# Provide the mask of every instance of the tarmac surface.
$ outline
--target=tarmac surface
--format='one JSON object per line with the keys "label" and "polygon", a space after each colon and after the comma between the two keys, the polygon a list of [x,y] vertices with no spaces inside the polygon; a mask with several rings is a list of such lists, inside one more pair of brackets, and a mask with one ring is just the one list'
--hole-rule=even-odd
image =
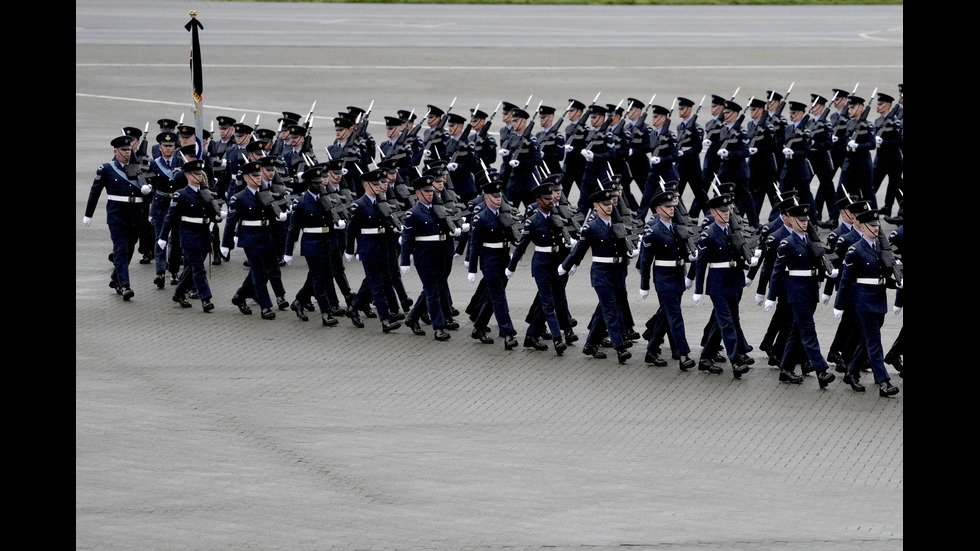
{"label": "tarmac surface", "polygon": [[[794,84],[795,99],[839,87],[895,92],[903,77],[903,6],[822,7],[446,6],[175,2],[76,1],[76,549],[769,549],[901,549],[904,545],[903,379],[892,378],[902,392],[892,400],[854,392],[838,381],[822,391],[811,376],[801,386],[782,384],[757,349],[755,367],[740,380],[717,375],[646,366],[641,343],[627,365],[583,356],[580,341],[564,355],[478,344],[464,314],[449,343],[412,335],[406,328],[384,335],[375,319],[359,330],[344,319],[335,329],[299,320],[287,309],[274,322],[243,315],[228,301],[246,274],[240,249],[229,262],[209,269],[216,310],[181,309],[152,284],[153,266],[131,263],[134,299],[126,304],[108,287],[110,243],[102,197],[91,228],[79,223],[96,168],[112,156],[108,143],[125,126],[183,114],[191,124],[188,9],[197,9],[202,23],[206,121],[224,113],[272,128],[282,109],[304,113],[317,100],[313,136],[319,150],[333,138],[331,117],[348,106],[374,104],[373,122],[400,108],[423,110],[426,103],[490,110],[503,99],[561,106],[570,97],[614,103],[627,96],[663,98],[739,93],[740,100]],[[521,340],[534,288],[527,256],[506,289]],[[581,338],[596,302],[584,267],[569,283],[570,306]],[[755,305],[750,288],[740,306],[747,339],[757,347],[771,315]],[[698,307],[684,297],[684,317],[695,357],[711,304]],[[631,312],[640,325],[657,310],[656,299],[640,300],[635,271],[628,279]],[[458,263],[449,281],[457,307],[466,304],[473,289]],[[816,321],[824,352],[837,328],[829,306],[819,305]],[[290,300],[306,276],[300,256],[282,272]],[[886,348],[895,339],[905,316],[888,315],[882,333]],[[405,281],[411,295],[422,290],[414,269]],[[355,261],[346,272],[356,286],[363,272]]]}

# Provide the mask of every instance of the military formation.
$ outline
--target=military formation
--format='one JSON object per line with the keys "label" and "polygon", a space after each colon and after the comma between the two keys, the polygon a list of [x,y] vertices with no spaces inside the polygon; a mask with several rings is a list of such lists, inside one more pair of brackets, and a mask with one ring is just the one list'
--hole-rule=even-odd
{"label": "military formation", "polygon": [[[273,129],[220,115],[209,131],[163,117],[157,129],[126,127],[110,142],[113,158],[98,168],[82,221],[90,226],[103,191],[112,246],[110,287],[127,302],[136,295],[128,266],[134,256],[155,267],[154,287],[173,289],[173,302],[186,309],[197,299],[206,313],[216,310],[205,266],[230,262],[233,249],[241,248],[248,274],[229,301],[243,314],[270,320],[287,310],[303,321],[318,313],[324,326],[366,327],[364,318],[376,318],[384,334],[404,327],[414,335],[449,341],[465,313],[472,325],[471,338],[492,346],[491,318],[506,350],[526,348],[563,356],[580,339],[567,297],[569,280],[586,260],[597,305],[588,320],[581,353],[626,363],[643,341],[645,363],[663,368],[673,359],[681,369],[746,376],[755,361],[739,320],[744,290],[755,287],[755,305],[773,313],[759,347],[784,383],[800,385],[811,372],[822,390],[838,377],[855,392],[866,391],[860,380],[869,371],[882,397],[897,395],[885,363],[903,373],[901,336],[885,350],[880,331],[889,308],[886,289],[897,289],[892,312],[902,309],[903,171],[903,96],[874,91],[868,98],[842,88],[811,94],[807,102],[790,100],[793,85],[785,92],[771,90],[740,103],[737,94],[671,98],[668,106],[627,96],[616,105],[570,99],[558,106],[501,101],[493,111],[434,105],[384,115],[385,139],[378,141],[367,131],[373,107],[348,106],[333,118],[334,140],[315,149],[313,105],[306,116],[285,110]],[[538,292],[527,311],[522,343],[507,297],[508,280],[528,270]],[[682,311],[683,295],[692,290],[688,301],[713,308],[695,360]],[[824,356],[813,317],[818,303],[831,303],[839,324]],[[297,242],[308,271],[303,286],[289,297],[281,270],[293,263]],[[644,301],[653,291],[660,307],[648,321],[634,319],[627,290],[632,284]],[[451,270],[461,263],[472,288],[465,298],[449,286]],[[402,279],[414,268],[422,287],[411,296]],[[364,279],[350,281],[345,267],[359,261]],[[881,232],[882,219],[897,227],[889,236]],[[887,179],[883,205],[875,196]],[[691,205],[681,200],[689,188]]]}

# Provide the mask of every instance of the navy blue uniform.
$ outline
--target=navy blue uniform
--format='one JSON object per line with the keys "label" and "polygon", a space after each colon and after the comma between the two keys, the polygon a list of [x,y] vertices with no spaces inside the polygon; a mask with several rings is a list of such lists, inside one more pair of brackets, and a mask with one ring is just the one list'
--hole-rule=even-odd
{"label": "navy blue uniform", "polygon": [[531,272],[538,289],[538,295],[541,300],[541,308],[544,319],[538,323],[531,323],[527,330],[527,336],[538,337],[543,333],[543,326],[546,322],[549,331],[554,338],[562,333],[558,318],[567,314],[567,300],[565,296],[565,286],[557,272],[558,267],[563,259],[563,234],[559,223],[538,209],[525,219],[520,239],[507,267],[512,272],[516,271],[517,266],[527,249],[533,245],[534,253],[532,257]]}
{"label": "navy blue uniform", "polygon": [[208,283],[205,265],[205,259],[211,251],[211,235],[210,224],[217,221],[216,212],[212,204],[202,198],[202,190],[187,186],[174,194],[158,234],[158,239],[166,240],[174,227],[178,230],[185,269],[180,278],[174,292],[175,296],[184,296],[192,283],[200,299],[207,300],[212,296]]}
{"label": "navy blue uniform", "polygon": [[[681,307],[681,297],[685,289],[684,282],[684,260],[686,256],[686,247],[677,234],[673,224],[670,228],[657,217],[649,222],[641,240],[642,244],[640,252],[640,272],[641,276],[640,289],[650,290],[651,268],[654,286],[661,307],[655,315],[657,319],[652,330],[655,336],[662,332],[662,324],[666,324],[676,351],[679,355],[688,356],[691,350],[687,341]],[[647,351],[656,352],[655,339],[651,339]]]}
{"label": "navy blue uniform", "polygon": [[880,258],[881,248],[877,243],[873,245],[863,237],[848,250],[843,263],[843,269],[840,275],[840,288],[834,307],[839,310],[851,310],[855,311],[862,341],[846,369],[849,375],[854,376],[859,374],[861,361],[865,356],[870,363],[876,383],[891,380],[884,365],[880,330],[888,307],[886,292],[886,274]]}
{"label": "navy blue uniform", "polygon": [[141,228],[147,223],[144,199],[136,176],[130,177],[126,174],[126,167],[114,160],[102,165],[97,171],[85,210],[85,217],[92,218],[103,189],[107,193],[106,218],[113,246],[113,263],[114,267],[111,277],[111,285],[121,287],[130,286],[129,264],[138,241]]}
{"label": "navy blue uniform", "polygon": [[714,222],[703,231],[698,246],[698,255],[696,264],[695,293],[699,295],[706,292],[710,297],[713,305],[717,331],[721,334],[729,358],[733,364],[737,363],[740,353],[746,352],[743,348],[744,339],[739,316],[739,301],[744,283],[744,272],[741,253],[732,241],[730,225],[724,229]]}
{"label": "navy blue uniform", "polygon": [[498,211],[483,209],[473,217],[470,230],[469,255],[469,274],[476,274],[478,270],[482,271],[488,301],[493,308],[482,308],[474,323],[476,328],[485,329],[489,321],[490,312],[495,316],[501,336],[517,335],[510,316],[505,288],[507,281],[505,270],[510,259],[509,250],[509,229],[501,223]]}
{"label": "navy blue uniform", "polygon": [[337,298],[335,292],[332,301],[327,290],[333,286],[333,276],[330,253],[335,244],[332,234],[338,231],[332,212],[324,207],[319,196],[306,190],[293,209],[287,233],[285,254],[292,257],[296,242],[300,240],[300,253],[306,260],[313,295],[316,299],[321,312],[325,316],[329,314],[332,307],[338,307]]}
{"label": "navy blue uniform", "polygon": [[233,238],[238,237],[237,245],[244,250],[249,264],[249,274],[236,294],[241,301],[251,297],[264,309],[271,308],[272,304],[267,284],[273,282],[277,298],[286,294],[281,288],[281,275],[278,263],[278,255],[280,250],[275,247],[271,225],[278,222],[278,218],[272,206],[259,198],[259,192],[247,188],[234,195],[228,205],[228,214],[223,241],[224,248],[233,249],[236,245]]}
{"label": "navy blue uniform", "polygon": [[355,311],[365,308],[373,300],[381,319],[386,320],[391,317],[386,295],[386,288],[391,285],[389,266],[387,238],[384,234],[391,230],[381,215],[375,200],[365,193],[350,205],[350,219],[347,228],[346,254],[351,255],[357,254],[363,266],[365,275],[365,283],[351,301],[350,308]]}
{"label": "navy blue uniform", "polygon": [[[405,216],[402,238],[401,266],[409,266],[413,257],[416,270],[422,283],[423,289],[419,302],[424,301],[434,329],[444,329],[448,326],[446,313],[449,308],[449,296],[448,292],[446,242],[450,238],[436,219],[432,206],[427,206],[419,200]],[[416,307],[408,316],[412,322],[418,321],[413,315],[420,316],[422,311]]]}

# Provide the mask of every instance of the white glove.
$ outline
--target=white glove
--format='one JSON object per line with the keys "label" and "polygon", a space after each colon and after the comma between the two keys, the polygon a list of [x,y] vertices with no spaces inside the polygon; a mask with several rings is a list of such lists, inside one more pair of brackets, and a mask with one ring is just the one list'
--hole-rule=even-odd
{"label": "white glove", "polygon": [[723,159],[727,159],[729,155],[729,151],[726,149],[719,149],[718,152],[719,157]]}
{"label": "white glove", "polygon": [[520,161],[516,159],[512,159],[514,160],[510,160],[508,164],[512,167],[517,167],[520,165]]}
{"label": "white glove", "polygon": [[466,222],[463,222],[460,227],[462,232],[467,232],[469,231],[471,227],[470,223]]}
{"label": "white glove", "polygon": [[158,239],[156,243],[158,247],[162,250],[166,250],[167,245],[167,241],[162,239]]}
{"label": "white glove", "polygon": [[839,137],[837,136],[832,136],[832,143],[835,143],[839,141]]}
{"label": "white glove", "polygon": [[218,211],[216,215],[215,214],[215,219],[216,221],[220,221],[224,220],[225,216],[225,211]]}
{"label": "white glove", "polygon": [[571,144],[567,144],[563,146],[563,148],[565,152],[571,152],[574,150],[574,146],[571,145]]}
{"label": "white glove", "polygon": [[459,237],[462,233],[460,228],[456,226],[449,234],[453,237]]}
{"label": "white glove", "polygon": [[829,277],[833,279],[838,277],[839,273],[839,270],[836,268],[834,268],[829,275]]}
{"label": "white glove", "polygon": [[761,249],[760,248],[756,248],[753,252],[753,257],[758,258],[760,258],[762,253]]}
{"label": "white glove", "polygon": [[762,305],[765,300],[765,296],[757,293],[754,298],[756,303],[758,306],[762,306]]}
{"label": "white glove", "polygon": [[455,252],[454,253],[452,259],[455,260],[460,257],[460,254]]}
{"label": "white glove", "polygon": [[704,148],[708,148],[710,147],[712,143],[710,139],[704,139],[703,142],[703,146]]}
{"label": "white glove", "polygon": [[447,170],[451,171],[455,171],[458,167],[458,163],[452,162],[446,165]]}
{"label": "white glove", "polygon": [[833,312],[834,314],[834,318],[837,320],[841,319],[843,312],[844,311],[834,308]]}
{"label": "white glove", "polygon": [[354,258],[354,255],[349,254],[345,252],[344,255],[345,260],[350,261]]}
{"label": "white glove", "polygon": [[895,315],[899,315],[901,312],[903,308],[899,306],[894,306],[893,309],[893,311]]}
{"label": "white glove", "polygon": [[568,243],[568,247],[571,248],[573,248],[578,242],[578,240],[573,238],[571,238]]}
{"label": "white glove", "polygon": [[745,282],[744,287],[749,287],[752,283],[752,279],[746,276],[745,278]]}
{"label": "white glove", "polygon": [[787,159],[792,159],[794,154],[793,148],[785,147],[782,151],[784,155]]}
{"label": "white glove", "polygon": [[567,272],[562,265],[559,265],[558,269],[557,267],[557,272],[559,276],[564,276]]}
{"label": "white glove", "polygon": [[291,255],[284,255],[283,259],[286,264],[289,265],[290,265],[293,259],[293,256]]}
{"label": "white glove", "polygon": [[230,249],[227,247],[221,246],[223,247],[219,247],[219,250],[222,256],[228,256],[230,253]]}
{"label": "white glove", "polygon": [[431,157],[432,154],[430,150],[427,149],[423,151],[423,158],[427,159]]}
{"label": "white glove", "polygon": [[581,152],[582,156],[588,161],[592,161],[594,157],[594,153],[590,150],[584,148]]}
{"label": "white glove", "polygon": [[633,249],[632,251],[628,251],[627,254],[627,255],[629,258],[633,258],[637,256],[638,252],[639,252],[638,249]]}
{"label": "white glove", "polygon": [[695,305],[699,306],[702,304],[703,296],[704,295],[698,294],[694,294],[693,296],[692,294],[693,303],[694,301]]}
{"label": "white glove", "polygon": [[879,136],[877,136],[875,137],[876,145],[880,145],[883,143],[883,139]]}
{"label": "white glove", "polygon": [[828,304],[831,297],[830,295],[826,294],[821,294],[821,298],[820,299],[823,304]]}
{"label": "white glove", "polygon": [[142,194],[144,195],[148,195],[149,194],[153,191],[153,187],[149,184],[143,184],[140,189]]}
{"label": "white glove", "polygon": [[470,263],[469,261],[464,260],[463,264],[465,269],[467,269],[468,270]]}
{"label": "white glove", "polygon": [[346,227],[346,221],[344,220],[339,220],[334,223],[334,228],[340,230],[345,229]]}
{"label": "white glove", "polygon": [[750,267],[753,267],[758,265],[760,258],[761,257],[756,256],[755,257],[754,254],[749,263]]}
{"label": "white glove", "polygon": [[406,275],[410,270],[410,266],[407,266],[403,265],[399,267],[401,275]]}
{"label": "white glove", "polygon": [[92,217],[83,216],[82,221],[83,224],[87,227],[91,226],[92,221]]}
{"label": "white glove", "polygon": [[238,246],[238,243],[239,239],[237,235],[233,236],[233,242],[235,246]]}
{"label": "white glove", "polygon": [[467,279],[469,283],[475,283],[476,279],[476,274],[474,273],[467,273]]}
{"label": "white glove", "polygon": [[691,262],[696,262],[697,259],[699,255],[699,251],[700,250],[696,249],[693,253],[689,255],[688,260]]}
{"label": "white glove", "polygon": [[689,278],[685,278],[684,285],[685,290],[689,289],[693,286],[694,280]]}
{"label": "white glove", "polygon": [[287,213],[285,212],[280,212],[280,214],[278,216],[278,221],[282,222],[286,220],[287,218]]}
{"label": "white glove", "polygon": [[629,148],[628,151],[628,156],[633,156],[634,151],[633,148]]}
{"label": "white glove", "polygon": [[750,147],[748,150],[748,151],[750,155],[754,155],[758,152],[758,148],[754,147]]}
{"label": "white glove", "polygon": [[570,277],[571,276],[574,275],[577,269],[577,265],[572,265],[568,272]]}
{"label": "white glove", "polygon": [[766,300],[765,303],[764,307],[765,311],[770,311],[775,304],[775,301],[771,300]]}
{"label": "white glove", "polygon": [[848,149],[852,151],[856,150],[858,146],[858,143],[854,140],[849,140],[847,144]]}
{"label": "white glove", "polygon": [[640,297],[645,300],[649,295],[650,291],[647,289],[640,288],[639,291]]}
{"label": "white glove", "polygon": [[652,164],[656,165],[661,163],[662,160],[661,157],[657,156],[652,156],[651,159]]}
{"label": "white glove", "polygon": [[501,156],[504,157],[511,155],[509,149],[502,148],[498,150]]}
{"label": "white glove", "polygon": [[515,273],[508,269],[505,269],[505,275],[508,279]]}
{"label": "white glove", "polygon": [[361,260],[358,253],[355,253],[354,258],[359,262]]}

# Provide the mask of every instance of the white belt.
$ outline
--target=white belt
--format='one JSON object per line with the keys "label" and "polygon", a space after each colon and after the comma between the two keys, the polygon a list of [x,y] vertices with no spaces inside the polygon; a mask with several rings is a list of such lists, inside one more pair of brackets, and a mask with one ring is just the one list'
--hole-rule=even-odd
{"label": "white belt", "polygon": [[445,234],[438,234],[436,235],[432,235],[420,236],[415,238],[416,241],[425,242],[445,241],[446,237]]}
{"label": "white belt", "polygon": [[267,226],[270,222],[266,220],[244,220],[240,222],[242,226]]}
{"label": "white belt", "polygon": [[536,252],[551,253],[558,252],[559,248],[558,246],[543,246],[535,245],[534,249]]}
{"label": "white belt", "polygon": [[818,272],[814,268],[809,270],[788,270],[788,275],[798,277],[811,277],[816,276]]}
{"label": "white belt", "polygon": [[132,203],[143,203],[143,197],[125,196],[111,195],[107,195],[107,199],[112,201]]}
{"label": "white belt", "polygon": [[486,242],[482,244],[484,248],[499,249],[503,249],[507,246],[506,243],[502,242]]}
{"label": "white belt", "polygon": [[385,228],[381,227],[376,228],[362,228],[360,232],[362,235],[366,235],[381,234],[385,233]]}
{"label": "white belt", "polygon": [[181,217],[181,222],[186,223],[199,224],[203,224],[207,221],[203,218],[193,217]]}
{"label": "white belt", "polygon": [[653,265],[660,267],[680,267],[684,265],[684,261],[682,260],[670,261],[672,260],[655,260]]}
{"label": "white belt", "polygon": [[719,268],[733,268],[737,266],[737,261],[730,261],[728,262],[720,262],[708,263],[707,267],[716,269]]}
{"label": "white belt", "polygon": [[871,285],[885,285],[885,278],[856,278],[856,283],[860,284]]}
{"label": "white belt", "polygon": [[622,257],[600,257],[592,256],[592,262],[597,263],[601,263],[616,264],[622,261]]}
{"label": "white belt", "polygon": [[329,233],[331,227],[306,227],[302,228],[302,232],[307,233]]}

